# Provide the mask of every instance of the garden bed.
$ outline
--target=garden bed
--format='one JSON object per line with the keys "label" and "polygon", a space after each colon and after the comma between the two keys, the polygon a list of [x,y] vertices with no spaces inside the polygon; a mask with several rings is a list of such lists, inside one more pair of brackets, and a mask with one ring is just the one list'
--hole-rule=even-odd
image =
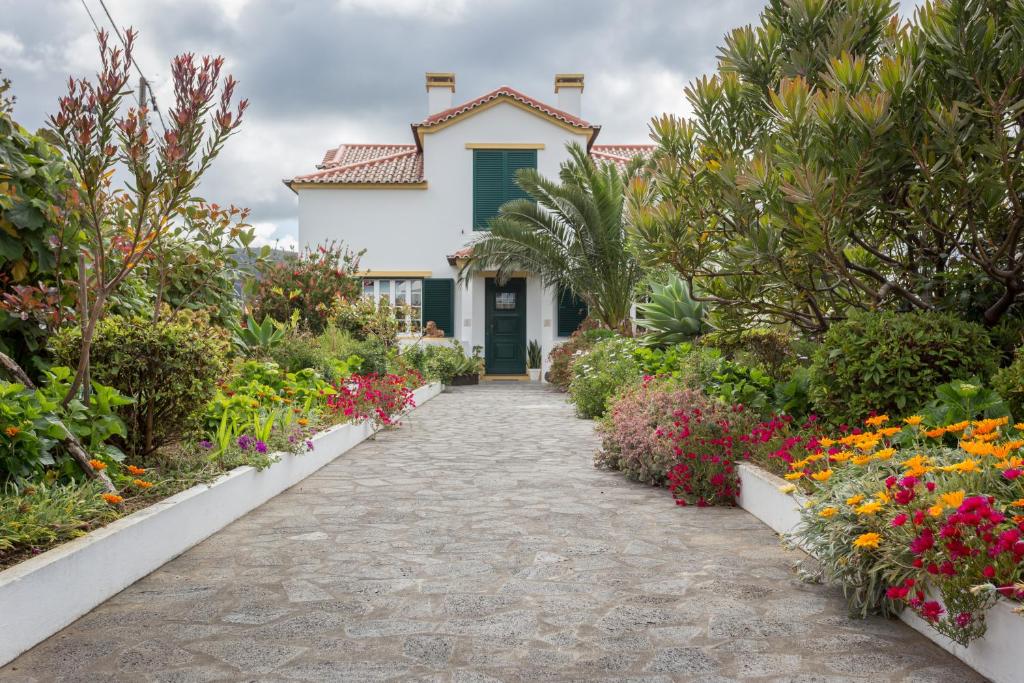
{"label": "garden bed", "polygon": [[[282,454],[278,461],[262,471],[248,466],[238,467],[209,484],[200,484],[10,568],[0,573],[0,632],[6,635],[0,642],[0,662],[1,666],[90,611],[94,607],[268,500],[285,491],[371,436],[375,430],[370,422],[337,425],[313,437],[313,449],[302,455]],[[412,394],[417,406],[439,394],[442,387],[438,382],[418,387]]]}
{"label": "garden bed", "polygon": [[[1021,670],[1016,651],[1024,641],[1024,618],[1014,613],[1014,605],[1008,600],[1000,599],[986,614],[987,631],[984,637],[974,641],[966,648],[943,636],[910,609],[904,609],[899,616],[902,621],[995,683],[1018,683],[1021,679]],[[799,525],[801,500],[779,489],[790,483],[754,465],[744,463],[739,466],[740,488],[739,505],[779,534],[792,534]]]}

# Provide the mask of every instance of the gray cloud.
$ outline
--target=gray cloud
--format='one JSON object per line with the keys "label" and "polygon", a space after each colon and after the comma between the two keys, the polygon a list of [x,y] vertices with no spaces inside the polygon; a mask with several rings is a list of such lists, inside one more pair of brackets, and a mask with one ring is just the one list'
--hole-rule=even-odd
{"label": "gray cloud", "polygon": [[[506,83],[540,99],[553,99],[552,83],[555,72],[580,71],[588,74],[583,116],[602,125],[601,142],[644,142],[649,118],[666,110],[684,111],[681,89],[691,79],[712,69],[723,34],[735,26],[756,22],[763,0],[635,0],[630,2],[526,0],[188,0],[106,0],[116,21],[140,30],[139,63],[153,82],[162,107],[170,106],[167,63],[177,52],[222,53],[240,84],[240,93],[252,101],[248,120],[202,185],[206,199],[252,207],[252,218],[268,238],[295,233],[295,199],[279,179],[312,169],[324,148],[343,142],[410,142],[409,124],[425,115],[424,71],[456,71],[459,102]],[[70,73],[85,75],[96,69],[92,27],[80,0],[0,0],[0,67],[14,83],[19,121],[30,129],[43,125]],[[99,24],[109,25],[98,0],[84,0]]]}

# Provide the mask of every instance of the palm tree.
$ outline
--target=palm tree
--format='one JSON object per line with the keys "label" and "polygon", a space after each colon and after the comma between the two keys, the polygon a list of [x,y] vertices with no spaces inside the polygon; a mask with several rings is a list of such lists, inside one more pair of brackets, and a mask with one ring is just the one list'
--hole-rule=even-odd
{"label": "palm tree", "polygon": [[461,280],[481,271],[497,271],[497,280],[504,281],[515,271],[526,271],[537,274],[547,286],[572,292],[587,304],[590,315],[609,328],[631,333],[630,315],[634,288],[641,275],[640,267],[626,245],[623,204],[626,187],[635,170],[635,164],[621,173],[614,163],[596,164],[579,144],[571,143],[568,147],[571,159],[562,165],[559,183],[545,178],[534,169],[520,169],[517,174],[518,185],[532,198],[509,201],[502,206],[498,215],[490,223],[490,229],[471,243],[471,255],[459,274]]}

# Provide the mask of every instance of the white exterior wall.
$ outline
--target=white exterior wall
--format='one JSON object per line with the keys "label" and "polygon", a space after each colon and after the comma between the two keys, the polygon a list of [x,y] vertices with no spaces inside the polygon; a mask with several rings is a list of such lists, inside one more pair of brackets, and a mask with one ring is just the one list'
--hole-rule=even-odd
{"label": "white exterior wall", "polygon": [[[428,189],[350,189],[334,186],[299,190],[299,243],[308,247],[338,239],[355,250],[367,250],[360,263],[362,269],[377,271],[430,271],[431,277],[458,278],[457,268],[448,265],[446,257],[468,244],[477,233],[472,230],[473,152],[466,144],[543,144],[537,151],[537,170],[546,177],[557,178],[561,163],[568,158],[566,143],[574,140],[585,147],[590,132],[577,133],[506,102],[469,115],[442,129],[424,135],[424,172]],[[461,341],[469,353],[473,346],[484,346],[484,279],[478,276],[468,285],[456,285],[453,336]],[[544,292],[536,278],[527,278],[527,343],[535,338],[542,343],[545,360],[555,341],[554,292]]]}

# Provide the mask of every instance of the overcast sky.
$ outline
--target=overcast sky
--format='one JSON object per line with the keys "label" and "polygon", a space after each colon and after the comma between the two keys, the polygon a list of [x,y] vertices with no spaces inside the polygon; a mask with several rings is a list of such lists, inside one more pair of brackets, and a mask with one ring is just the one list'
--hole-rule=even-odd
{"label": "overcast sky", "polygon": [[[253,222],[264,241],[294,244],[297,200],[280,179],[312,170],[326,148],[345,142],[411,143],[410,123],[426,115],[425,71],[456,72],[456,101],[464,101],[504,84],[554,103],[553,76],[559,72],[584,72],[586,79],[582,116],[602,126],[600,143],[646,143],[649,117],[666,111],[685,113],[682,89],[693,78],[714,69],[716,50],[724,33],[735,26],[756,22],[762,0],[392,0],[105,0],[117,24],[139,30],[137,61],[152,83],[161,109],[171,105],[168,60],[177,53],[222,54],[251,105],[241,132],[231,140],[200,188],[206,200],[251,207]],[[93,26],[81,0],[0,0],[0,68],[13,83],[18,121],[32,130],[41,126],[64,90],[67,77],[95,74],[97,61]],[[110,26],[99,0],[83,0],[100,26]]]}

